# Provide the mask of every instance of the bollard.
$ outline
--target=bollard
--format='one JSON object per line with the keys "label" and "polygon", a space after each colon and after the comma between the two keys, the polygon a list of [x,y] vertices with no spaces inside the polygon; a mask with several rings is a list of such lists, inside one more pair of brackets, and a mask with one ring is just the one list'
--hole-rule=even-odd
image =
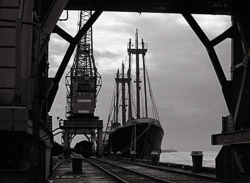
{"label": "bollard", "polygon": [[58,155],[58,159],[61,160],[63,159],[63,155]]}
{"label": "bollard", "polygon": [[130,154],[130,159],[133,163],[135,161],[136,157],[136,152],[135,151],[131,151]]}
{"label": "bollard", "polygon": [[198,173],[201,172],[202,168],[203,152],[201,151],[192,151],[191,153],[193,165],[193,171],[194,173]]}
{"label": "bollard", "polygon": [[113,158],[114,158],[114,152],[112,150],[110,153],[110,157]]}
{"label": "bollard", "polygon": [[72,158],[72,169],[73,173],[80,174],[78,173],[82,173],[82,162],[83,158],[82,155],[78,154],[75,154]]}
{"label": "bollard", "polygon": [[117,151],[116,155],[117,159],[121,159],[121,152],[119,151]]}
{"label": "bollard", "polygon": [[98,151],[97,154],[97,158],[102,158],[103,156],[103,152],[102,151]]}
{"label": "bollard", "polygon": [[152,165],[158,165],[159,160],[159,156],[158,152],[154,151],[152,152],[151,153],[151,161]]}

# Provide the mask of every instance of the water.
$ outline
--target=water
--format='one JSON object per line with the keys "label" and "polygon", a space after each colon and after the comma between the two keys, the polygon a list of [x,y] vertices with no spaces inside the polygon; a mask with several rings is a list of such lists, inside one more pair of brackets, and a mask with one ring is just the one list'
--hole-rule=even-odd
{"label": "water", "polygon": [[[167,153],[161,153],[160,160],[160,162],[166,162],[180,164],[188,165],[192,165],[192,161],[191,152],[171,152]],[[213,151],[204,151],[203,154],[203,166],[206,167],[210,167],[215,168],[215,159],[218,153],[219,152]]]}

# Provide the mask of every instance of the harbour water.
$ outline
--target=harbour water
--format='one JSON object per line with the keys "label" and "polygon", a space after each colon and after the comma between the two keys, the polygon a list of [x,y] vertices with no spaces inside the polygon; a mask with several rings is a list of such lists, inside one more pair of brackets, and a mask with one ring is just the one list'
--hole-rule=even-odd
{"label": "harbour water", "polygon": [[[160,162],[166,162],[180,164],[188,165],[192,165],[192,161],[191,152],[169,152],[165,153],[161,153],[160,160]],[[215,168],[215,159],[218,153],[217,151],[203,151],[203,166],[206,167],[210,167]]]}

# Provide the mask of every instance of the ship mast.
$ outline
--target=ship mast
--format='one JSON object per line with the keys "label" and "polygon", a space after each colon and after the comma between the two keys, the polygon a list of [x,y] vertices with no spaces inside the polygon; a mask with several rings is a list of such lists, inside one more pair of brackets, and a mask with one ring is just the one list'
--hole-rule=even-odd
{"label": "ship mast", "polygon": [[130,51],[129,50],[131,50],[131,40],[130,38],[128,48],[129,60],[129,65],[127,73],[128,81],[128,120],[131,120],[132,118],[132,104],[131,89],[131,55],[132,55]]}
{"label": "ship mast", "polygon": [[121,82],[122,86],[122,124],[124,125],[126,122],[126,103],[125,99],[126,101],[125,90],[125,85],[127,80],[125,80],[124,73],[124,63],[122,63],[122,84]]}
{"label": "ship mast", "polygon": [[[148,113],[147,98],[147,86],[146,77],[146,73],[145,58],[145,53],[142,54],[143,62],[143,74],[144,80],[143,78],[144,84],[144,90],[145,104],[145,110],[146,116],[144,117],[148,118]],[[144,42],[142,38],[142,49],[144,49]]]}
{"label": "ship mast", "polygon": [[116,78],[116,104],[115,111],[117,118],[116,117],[115,121],[118,122],[118,118],[119,104],[119,85],[121,82],[121,88],[122,94],[121,92],[121,97],[122,117],[122,124],[123,126],[126,122],[126,92],[125,94],[126,88],[126,82],[129,86],[131,79],[127,78],[125,78],[124,67],[125,67],[123,62],[122,65],[122,71],[120,75],[119,70],[117,71]]}
{"label": "ship mast", "polygon": [[[136,100],[137,114],[137,118],[138,120],[141,116],[140,101],[140,88],[141,90],[140,83],[141,83],[140,78],[140,73],[139,56],[140,54],[143,55],[143,60],[145,63],[144,58],[145,54],[147,51],[147,50],[143,41],[142,39],[142,44],[141,48],[139,48],[138,39],[138,31],[136,28],[135,41],[135,48],[131,48],[131,40],[129,43],[128,53],[129,55],[129,66],[131,63],[131,54],[135,54],[136,58]],[[145,75],[145,64],[143,64],[144,66],[144,78],[146,78]],[[146,82],[144,79],[144,89],[146,90],[146,85],[145,82]],[[147,105],[146,99],[147,99],[145,95],[145,103]],[[130,67],[129,69],[129,78],[130,76]],[[147,112],[147,108],[146,111],[146,116],[148,115]],[[146,94],[146,92],[145,90],[145,94]],[[146,108],[148,107],[146,106],[145,106]],[[129,93],[130,95],[130,90]],[[130,106],[129,109],[130,110]],[[130,111],[128,112],[130,113]]]}
{"label": "ship mast", "polygon": [[136,91],[137,107],[137,119],[141,118],[140,117],[140,74],[139,61],[139,57],[138,42],[138,32],[136,29],[135,41],[136,57]]}
{"label": "ship mast", "polygon": [[117,123],[118,123],[119,118],[118,120],[119,108],[119,69],[118,69],[116,77],[116,98],[115,113],[115,121],[113,122]]}

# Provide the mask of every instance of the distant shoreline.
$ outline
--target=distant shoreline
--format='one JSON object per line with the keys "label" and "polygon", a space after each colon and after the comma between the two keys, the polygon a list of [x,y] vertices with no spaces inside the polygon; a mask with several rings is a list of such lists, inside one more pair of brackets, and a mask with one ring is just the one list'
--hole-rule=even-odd
{"label": "distant shoreline", "polygon": [[162,150],[162,153],[169,152],[177,152],[177,150],[169,149],[164,149],[166,150]]}

